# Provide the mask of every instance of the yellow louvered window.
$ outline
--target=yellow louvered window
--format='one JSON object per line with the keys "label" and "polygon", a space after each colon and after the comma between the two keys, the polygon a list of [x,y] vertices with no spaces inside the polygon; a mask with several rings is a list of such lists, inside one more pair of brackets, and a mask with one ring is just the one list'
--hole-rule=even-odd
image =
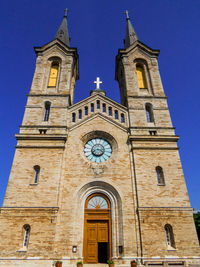
{"label": "yellow louvered window", "polygon": [[137,76],[138,80],[139,88],[147,88],[146,79],[145,80],[145,75],[143,67],[139,66],[136,67]]}
{"label": "yellow louvered window", "polygon": [[51,87],[56,87],[57,80],[58,74],[59,64],[55,62],[54,64],[53,62],[51,68],[50,73],[48,86]]}

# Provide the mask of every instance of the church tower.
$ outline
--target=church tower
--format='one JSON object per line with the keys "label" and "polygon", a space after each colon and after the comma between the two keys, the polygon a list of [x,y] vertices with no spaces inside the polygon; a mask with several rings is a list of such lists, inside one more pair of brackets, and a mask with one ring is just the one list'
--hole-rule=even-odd
{"label": "church tower", "polygon": [[[164,92],[160,76],[157,59],[159,54],[159,50],[154,50],[141,42],[138,37],[131,23],[128,12],[126,12],[127,19],[126,32],[126,36],[124,42],[124,49],[120,49],[116,58],[116,79],[119,84],[122,104],[128,108],[129,126],[129,132],[128,139],[130,143],[131,149],[132,164],[134,177],[135,193],[134,200],[136,204],[137,214],[137,222],[140,244],[140,252],[145,262],[158,256],[161,260],[169,258],[178,257],[182,258],[187,255],[199,255],[199,247],[194,226],[192,210],[190,204],[186,187],[177,144],[179,137],[175,133],[175,129],[172,124],[167,102],[167,98]],[[164,243],[165,237],[167,240],[167,249]]]}
{"label": "church tower", "polygon": [[57,259],[63,261],[63,267],[74,266],[77,261],[93,264],[105,263],[112,258],[117,266],[130,266],[130,260],[136,260],[140,265],[149,264],[174,264],[178,265],[194,263],[200,263],[200,252],[190,204],[184,178],[177,145],[179,137],[175,134],[160,76],[157,59],[160,50],[153,50],[139,40],[133,27],[127,11],[127,25],[124,49],[119,49],[116,59],[116,79],[119,83],[121,99],[121,105],[107,97],[105,91],[100,88],[101,81],[97,78],[96,89],[90,92],[90,96],[77,103],[73,103],[75,83],[79,77],[77,48],[70,48],[66,9],[63,20],[53,41],[35,49],[37,58],[35,72],[19,134],[16,134],[17,145],[4,203],[0,213],[0,266],[52,266]]}

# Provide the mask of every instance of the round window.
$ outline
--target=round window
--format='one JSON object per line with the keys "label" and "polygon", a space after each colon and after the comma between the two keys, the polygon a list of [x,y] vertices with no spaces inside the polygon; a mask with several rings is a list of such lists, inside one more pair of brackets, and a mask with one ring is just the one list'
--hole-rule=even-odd
{"label": "round window", "polygon": [[86,143],[84,148],[84,152],[87,158],[93,162],[97,162],[98,163],[106,161],[111,156],[112,152],[112,148],[110,144],[105,140],[102,138],[93,138]]}

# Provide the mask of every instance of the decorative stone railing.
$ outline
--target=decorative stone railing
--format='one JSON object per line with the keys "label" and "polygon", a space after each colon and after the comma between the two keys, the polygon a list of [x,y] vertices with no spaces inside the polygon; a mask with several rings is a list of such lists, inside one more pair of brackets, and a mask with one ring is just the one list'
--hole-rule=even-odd
{"label": "decorative stone railing", "polygon": [[115,107],[117,106],[110,104],[112,103],[106,103],[106,101],[100,100],[99,99],[92,102],[80,106],[80,108],[77,107],[74,111],[72,108],[71,115],[71,123],[74,124],[84,119],[85,119],[93,114],[100,113],[109,118],[116,121],[116,122],[121,124],[125,126],[127,125],[127,114],[125,110],[123,112],[123,107],[121,108]]}

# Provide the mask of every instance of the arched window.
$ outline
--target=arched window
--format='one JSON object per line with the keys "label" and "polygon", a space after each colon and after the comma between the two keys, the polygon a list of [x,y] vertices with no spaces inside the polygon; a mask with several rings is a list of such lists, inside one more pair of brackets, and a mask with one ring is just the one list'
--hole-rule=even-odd
{"label": "arched window", "polygon": [[153,113],[153,111],[152,104],[148,103],[146,103],[145,108],[146,112],[147,122],[154,122]]}
{"label": "arched window", "polygon": [[165,184],[163,171],[161,167],[159,166],[157,166],[156,169],[157,176],[158,184],[164,185]]}
{"label": "arched window", "polygon": [[143,89],[148,87],[147,86],[146,80],[144,67],[141,65],[137,64],[136,67],[136,69],[138,81],[139,88]]}
{"label": "arched window", "polygon": [[51,103],[48,101],[46,101],[45,104],[45,110],[44,121],[48,121],[49,120],[50,110]]}
{"label": "arched window", "polygon": [[170,224],[166,224],[164,228],[165,228],[166,238],[166,240],[168,247],[172,247],[175,248],[175,244],[173,230],[171,225]]}
{"label": "arched window", "polygon": [[34,182],[36,185],[38,183],[40,170],[40,166],[36,165],[37,166],[34,166],[35,173]]}
{"label": "arched window", "polygon": [[29,240],[30,234],[30,225],[24,225],[23,228],[24,232],[23,247],[26,247],[27,249]]}
{"label": "arched window", "polygon": [[97,100],[97,109],[100,109],[100,102],[101,101]]}
{"label": "arched window", "polygon": [[52,62],[51,66],[49,79],[48,86],[49,87],[56,87],[58,74],[59,67],[59,63],[57,62]]}
{"label": "arched window", "polygon": [[95,195],[97,196],[94,196],[91,198],[90,199],[88,202],[87,208],[90,209],[108,209],[108,204],[107,200],[103,197],[99,195]]}

